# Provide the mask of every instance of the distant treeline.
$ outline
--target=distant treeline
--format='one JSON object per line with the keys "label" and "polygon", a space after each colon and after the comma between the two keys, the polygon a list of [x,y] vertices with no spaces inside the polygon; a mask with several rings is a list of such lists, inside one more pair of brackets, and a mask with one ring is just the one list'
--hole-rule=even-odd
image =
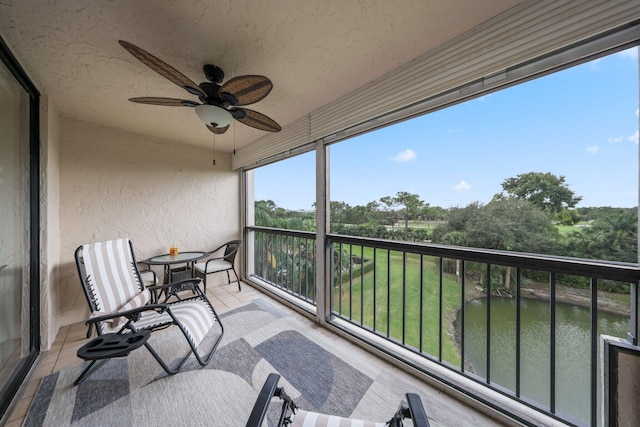
{"label": "distant treeline", "polygon": [[[343,202],[331,202],[331,214],[330,232],[335,234],[415,242],[424,242],[471,247],[636,263],[638,258],[637,251],[637,235],[638,213],[637,208],[593,207],[572,209],[570,225],[562,222],[558,215],[553,215],[526,200],[511,198],[493,199],[489,204],[473,203],[465,207],[442,208],[438,207],[429,207],[407,216],[398,210],[386,209],[376,209],[374,204],[353,207]],[[315,215],[313,211],[292,211],[278,207],[271,201],[258,201],[255,205],[256,225],[261,226],[307,231],[315,231]],[[602,283],[601,289],[628,293],[628,284]],[[569,285],[579,287],[588,287],[588,282],[579,278],[571,278]]]}

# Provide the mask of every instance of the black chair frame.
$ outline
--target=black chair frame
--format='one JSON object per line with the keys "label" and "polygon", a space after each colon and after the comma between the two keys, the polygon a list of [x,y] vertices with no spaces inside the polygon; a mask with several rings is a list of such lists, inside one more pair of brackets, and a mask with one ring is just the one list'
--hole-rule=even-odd
{"label": "black chair frame", "polygon": [[[194,275],[203,279],[204,291],[206,294],[207,280],[207,271],[210,263],[219,260],[224,260],[230,262],[231,267],[225,270],[219,270],[208,274],[211,274],[226,271],[228,280],[228,284],[232,284],[230,277],[229,271],[233,271],[234,275],[236,276],[236,280],[238,284],[238,290],[241,291],[241,283],[238,275],[235,269],[235,258],[242,242],[241,240],[233,240],[225,243],[213,250],[208,252],[201,260],[206,260],[205,265],[204,274],[194,268]],[[221,256],[210,258],[212,255],[222,250],[223,248],[225,253]]]}
{"label": "black chair frame", "polygon": [[[149,304],[129,310],[92,317],[84,323],[88,326],[86,337],[90,339],[94,326],[98,337],[103,334],[100,324],[107,320],[123,317],[127,320],[116,333],[123,334],[140,332],[133,323],[139,319],[142,312],[152,310],[159,313],[166,312],[170,315],[171,321],[154,325],[154,326],[145,330],[155,331],[165,329],[174,325],[178,327],[187,340],[191,351],[181,360],[176,368],[172,369],[162,359],[152,346],[147,341],[143,344],[168,375],[172,375],[178,373],[192,353],[200,365],[205,366],[210,362],[224,335],[224,328],[215,309],[200,286],[201,279],[195,278],[167,284],[146,287],[151,293],[152,299]],[[202,299],[209,307],[220,329],[220,334],[212,345],[210,352],[205,355],[200,355],[196,347],[189,338],[188,333],[171,311],[171,303],[178,301],[185,301],[193,299]],[[82,252],[82,245],[75,250],[75,261],[84,293],[92,313],[98,310],[90,294],[88,282],[89,278],[84,272]],[[109,359],[99,360],[95,366],[88,368],[83,377],[87,376],[105,363]],[[133,244],[129,242],[134,268],[139,278],[139,271],[133,248]],[[144,291],[144,286],[140,280],[140,289]],[[189,296],[185,297],[185,290]]]}
{"label": "black chair frame", "polygon": [[[280,398],[282,402],[282,407],[277,427],[285,427],[292,423],[291,416],[295,414],[297,407],[291,398],[285,393],[283,388],[278,386],[278,382],[280,378],[280,374],[270,373],[257,398],[249,418],[245,427],[261,427],[266,417],[269,405],[274,397]],[[405,393],[408,405],[402,404],[395,414],[387,423],[391,427],[403,427],[402,420],[407,418],[411,419],[415,427],[429,427],[430,425],[419,395],[412,393]]]}

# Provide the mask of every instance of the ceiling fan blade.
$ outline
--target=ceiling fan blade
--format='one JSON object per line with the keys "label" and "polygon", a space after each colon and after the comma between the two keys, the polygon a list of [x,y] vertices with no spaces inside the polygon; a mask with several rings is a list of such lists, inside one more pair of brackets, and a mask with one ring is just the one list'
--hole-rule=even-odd
{"label": "ceiling fan blade", "polygon": [[245,125],[266,131],[275,132],[279,132],[281,129],[280,125],[270,118],[263,114],[249,109],[240,108],[231,110],[232,116]]}
{"label": "ceiling fan blade", "polygon": [[193,101],[180,99],[157,97],[138,97],[134,98],[130,98],[129,101],[144,104],[158,105],[163,106],[178,106],[195,107],[202,104]]}
{"label": "ceiling fan blade", "polygon": [[269,94],[273,87],[272,83],[267,77],[259,75],[247,75],[235,77],[224,83],[220,89],[220,93],[226,93],[231,95],[236,98],[236,102],[232,104],[237,106],[248,105],[260,101]]}
{"label": "ceiling fan blade", "polygon": [[215,127],[208,125],[206,125],[207,127],[212,133],[217,134],[222,134],[224,133],[228,130],[229,126],[230,125],[228,125],[224,127]]}
{"label": "ceiling fan blade", "polygon": [[193,94],[199,96],[204,94],[199,88],[197,84],[174,68],[167,64],[163,61],[142,49],[124,40],[119,40],[119,43],[128,51],[139,60],[162,76]]}

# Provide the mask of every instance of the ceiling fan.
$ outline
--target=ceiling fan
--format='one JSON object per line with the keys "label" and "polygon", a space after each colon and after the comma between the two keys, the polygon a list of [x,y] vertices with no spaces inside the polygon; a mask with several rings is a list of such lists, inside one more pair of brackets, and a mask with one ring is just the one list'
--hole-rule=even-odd
{"label": "ceiling fan", "polygon": [[277,132],[281,130],[280,125],[270,118],[263,114],[240,106],[252,104],[265,98],[271,91],[273,84],[267,77],[259,75],[247,75],[235,77],[221,84],[224,78],[224,71],[217,66],[208,64],[203,67],[204,76],[209,81],[197,84],[174,68],[158,58],[129,42],[120,39],[119,43],[134,56],[150,68],[191,94],[197,96],[201,103],[190,100],[158,97],[145,97],[129,98],[130,101],[138,103],[165,106],[194,107],[198,116],[214,134],[222,134],[228,129],[230,122],[234,119],[248,126],[266,131]]}

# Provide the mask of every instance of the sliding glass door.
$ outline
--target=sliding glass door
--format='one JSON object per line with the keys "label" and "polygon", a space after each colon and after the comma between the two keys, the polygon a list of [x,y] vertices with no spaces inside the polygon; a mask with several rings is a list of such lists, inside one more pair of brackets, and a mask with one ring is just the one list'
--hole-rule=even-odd
{"label": "sliding glass door", "polygon": [[38,225],[38,165],[37,126],[38,112],[37,107],[38,95],[25,86],[25,77],[3,44],[0,43],[1,56],[0,69],[0,419],[4,415],[37,354],[38,346],[37,311],[38,251],[37,247]]}

